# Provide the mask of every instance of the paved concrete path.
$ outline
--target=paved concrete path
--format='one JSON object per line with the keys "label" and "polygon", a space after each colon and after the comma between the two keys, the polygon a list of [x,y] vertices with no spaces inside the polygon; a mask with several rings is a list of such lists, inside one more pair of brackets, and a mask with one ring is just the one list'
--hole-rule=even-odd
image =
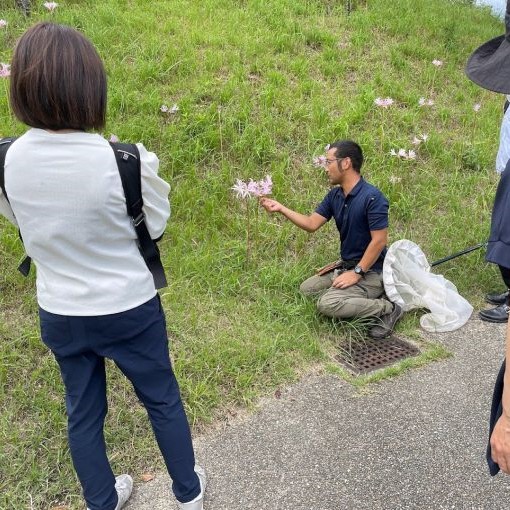
{"label": "paved concrete path", "polygon": [[[474,319],[459,331],[427,337],[447,345],[454,357],[416,369],[396,378],[369,385],[362,393],[338,378],[330,375],[311,375],[283,391],[281,398],[263,401],[258,412],[223,429],[196,439],[197,458],[209,474],[204,510],[245,510],[474,509],[507,510],[510,506],[510,477],[501,474],[492,479],[488,474],[484,458],[487,435],[487,425],[492,386],[504,352],[505,325],[487,323]],[[127,510],[175,510],[167,475],[161,474],[148,484],[137,482]]]}

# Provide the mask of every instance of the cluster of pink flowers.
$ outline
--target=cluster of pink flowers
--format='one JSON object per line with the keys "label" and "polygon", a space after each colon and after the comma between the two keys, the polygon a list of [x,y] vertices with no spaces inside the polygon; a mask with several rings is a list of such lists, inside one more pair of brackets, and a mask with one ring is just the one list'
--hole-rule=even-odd
{"label": "cluster of pink flowers", "polygon": [[171,107],[166,106],[168,105],[163,104],[162,106],[161,104],[160,111],[163,113],[170,114],[174,114],[178,112],[179,110],[179,106],[176,104],[175,104]]}
{"label": "cluster of pink flowers", "polygon": [[325,168],[326,166],[326,156],[318,156],[313,158],[313,165],[318,168]]}
{"label": "cluster of pink flowers", "polygon": [[10,76],[10,64],[0,63],[0,78],[5,78],[9,76]]}
{"label": "cluster of pink flowers", "polygon": [[7,26],[8,22],[6,20],[2,19],[0,19],[0,29],[5,28]]}
{"label": "cluster of pink flowers", "polygon": [[272,190],[272,181],[271,177],[267,174],[266,178],[260,181],[253,181],[251,178],[247,183],[239,179],[236,180],[236,184],[231,188],[236,194],[237,198],[241,199],[253,197],[258,197],[265,196],[271,194]]}
{"label": "cluster of pink flowers", "polygon": [[390,155],[398,157],[405,160],[415,160],[416,158],[416,152],[413,150],[406,151],[405,149],[399,149],[398,153],[396,150],[392,149],[391,148]]}
{"label": "cluster of pink flowers", "polygon": [[120,141],[118,137],[116,136],[118,135],[112,134],[111,134],[109,138],[109,142],[115,143]]}
{"label": "cluster of pink flowers", "polygon": [[386,98],[379,98],[379,97],[375,99],[374,102],[375,105],[380,107],[387,108],[395,103],[393,99],[388,97]]}
{"label": "cluster of pink flowers", "polygon": [[421,97],[418,102],[418,103],[420,107],[427,106],[432,106],[435,104],[433,100],[431,99],[427,99],[423,97]]}
{"label": "cluster of pink flowers", "polygon": [[46,2],[42,5],[49,11],[52,12],[58,7],[58,3],[54,2]]}

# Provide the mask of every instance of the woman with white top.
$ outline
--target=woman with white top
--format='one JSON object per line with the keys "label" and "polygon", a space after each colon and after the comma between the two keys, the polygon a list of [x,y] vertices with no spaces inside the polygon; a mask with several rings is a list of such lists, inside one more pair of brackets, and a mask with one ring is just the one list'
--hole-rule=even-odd
{"label": "woman with white top", "polygon": [[[104,128],[106,109],[106,76],[102,62],[91,42],[73,28],[52,23],[39,23],[28,30],[17,43],[11,66],[10,101],[15,116],[31,128],[9,146],[5,160],[5,197],[0,193],[0,212],[19,226],[27,254],[32,258],[37,270],[36,281],[42,339],[53,353],[59,365],[66,392],[69,444],[73,462],[89,510],[119,510],[130,496],[133,482],[129,475],[114,476],[106,455],[103,427],[107,411],[105,358],[112,359],[131,382],[138,397],[146,408],[158,443],[173,483],[173,492],[182,510],[202,510],[205,479],[204,471],[195,463],[190,430],[170,361],[164,313],[151,274],[138,249],[136,232],[126,211],[126,202],[113,150],[103,137],[90,131]],[[138,143],[141,164],[142,192],[147,226],[153,240],[162,236],[170,211],[168,197],[169,185],[158,176],[159,159]]]}

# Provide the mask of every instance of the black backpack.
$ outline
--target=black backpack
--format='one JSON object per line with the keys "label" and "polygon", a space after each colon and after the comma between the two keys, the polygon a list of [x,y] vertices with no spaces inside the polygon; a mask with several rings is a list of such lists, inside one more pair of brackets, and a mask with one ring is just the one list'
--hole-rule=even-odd
{"label": "black backpack", "polygon": [[[154,279],[155,287],[159,289],[167,286],[166,276],[161,262],[159,250],[156,242],[161,239],[153,240],[150,236],[145,221],[145,216],[142,209],[143,203],[141,183],[141,171],[139,151],[135,144],[119,143],[110,143],[115,154],[117,164],[126,200],[127,214],[130,216],[138,238],[138,247],[142,256]],[[11,138],[0,139],[0,187],[6,199],[8,198],[5,188],[4,166],[7,151],[11,144],[16,138]],[[26,277],[29,273],[31,262],[30,257],[26,256],[17,269]]]}

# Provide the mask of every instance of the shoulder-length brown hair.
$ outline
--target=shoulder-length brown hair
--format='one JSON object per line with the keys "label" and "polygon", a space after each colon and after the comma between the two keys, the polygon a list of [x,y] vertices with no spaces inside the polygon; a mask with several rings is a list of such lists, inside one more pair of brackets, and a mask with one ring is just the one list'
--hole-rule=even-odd
{"label": "shoulder-length brown hair", "polygon": [[10,99],[12,110],[19,120],[32,127],[55,130],[66,129],[86,130],[103,128],[105,123],[107,94],[106,75],[103,64],[95,48],[89,40],[73,28],[53,23],[44,22],[35,25],[26,31],[17,43],[11,64]]}

